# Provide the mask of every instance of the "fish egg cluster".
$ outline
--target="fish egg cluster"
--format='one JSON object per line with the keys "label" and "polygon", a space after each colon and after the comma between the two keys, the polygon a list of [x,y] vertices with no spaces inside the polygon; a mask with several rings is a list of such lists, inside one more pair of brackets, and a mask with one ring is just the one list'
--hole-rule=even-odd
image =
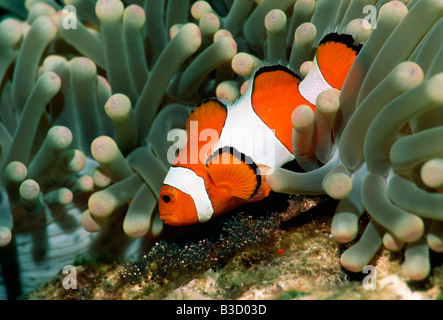
{"label": "fish egg cluster", "polygon": [[222,266],[231,258],[236,254],[250,247],[256,247],[271,242],[276,236],[276,230],[278,229],[279,221],[277,213],[270,213],[264,217],[256,217],[242,213],[237,213],[223,222],[221,231],[216,237],[206,238],[196,241],[182,243],[163,240],[155,244],[149,252],[136,262],[127,264],[124,269],[120,274],[121,278],[134,284],[139,283],[147,279],[160,283],[169,280],[174,280],[180,275],[184,275],[190,277],[208,270]]}

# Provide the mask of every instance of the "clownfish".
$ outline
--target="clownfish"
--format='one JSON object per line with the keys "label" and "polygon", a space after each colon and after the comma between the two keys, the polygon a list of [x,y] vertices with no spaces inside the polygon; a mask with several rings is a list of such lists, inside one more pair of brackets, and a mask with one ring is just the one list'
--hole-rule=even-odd
{"label": "clownfish", "polygon": [[256,71],[245,93],[231,105],[227,106],[217,99],[208,99],[198,104],[187,120],[187,143],[178,153],[165,179],[159,195],[159,209],[160,217],[166,225],[181,226],[207,221],[213,217],[230,211],[243,204],[261,200],[269,195],[270,189],[265,176],[271,170],[295,159],[292,149],[292,130],[291,115],[299,105],[308,105],[315,112],[316,97],[323,91],[333,88],[341,90],[353,62],[362,46],[354,46],[354,38],[348,34],[330,33],[321,40],[309,72],[303,80],[287,67],[281,65],[263,66]]}

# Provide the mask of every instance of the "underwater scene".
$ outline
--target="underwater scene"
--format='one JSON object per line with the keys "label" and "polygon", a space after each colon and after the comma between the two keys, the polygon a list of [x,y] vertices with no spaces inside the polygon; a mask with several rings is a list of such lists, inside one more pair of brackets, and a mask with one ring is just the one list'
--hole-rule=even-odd
{"label": "underwater scene", "polygon": [[[443,300],[443,0],[0,0],[0,300],[377,300]],[[218,308],[219,314],[271,315],[264,305],[242,304],[240,308]],[[217,311],[183,304],[169,311],[178,315],[213,316]]]}

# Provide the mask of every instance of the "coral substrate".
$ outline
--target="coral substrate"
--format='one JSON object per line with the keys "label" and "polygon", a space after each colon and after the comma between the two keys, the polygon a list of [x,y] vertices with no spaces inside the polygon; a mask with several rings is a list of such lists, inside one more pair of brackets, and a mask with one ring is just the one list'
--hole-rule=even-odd
{"label": "coral substrate", "polygon": [[[306,76],[318,43],[325,33],[337,30],[351,33],[363,47],[353,65],[340,95],[327,91],[319,96],[315,113],[301,106],[292,115],[294,155],[303,172],[278,167],[267,179],[274,192],[307,195],[326,194],[339,201],[331,228],[332,236],[340,243],[354,243],[341,256],[341,265],[351,271],[360,273],[382,247],[405,254],[402,269],[405,277],[414,280],[425,279],[431,273],[430,252],[443,252],[443,13],[443,0],[260,0],[226,0],[202,1],[180,0],[97,0],[0,0],[0,176],[0,259],[1,263],[0,298],[13,298],[47,280],[79,256],[113,255],[117,260],[142,256],[154,245],[164,229],[157,210],[158,194],[169,165],[168,157],[173,141],[168,141],[168,134],[173,128],[183,133],[185,122],[194,105],[203,99],[215,96],[227,103],[235,101],[245,89],[245,84],[257,68],[266,64],[281,63]],[[359,234],[359,219],[366,211],[370,218],[363,234]]]}
{"label": "coral substrate", "polygon": [[[258,245],[250,244],[221,262],[209,261],[208,265],[199,270],[184,270],[153,281],[151,275],[158,276],[159,266],[164,264],[168,270],[180,268],[171,266],[172,262],[163,260],[161,256],[155,256],[156,266],[153,262],[155,257],[151,255],[152,272],[134,283],[121,276],[129,272],[128,264],[103,260],[99,261],[78,260],[77,273],[77,289],[66,290],[63,285],[66,275],[61,272],[51,281],[37,288],[22,298],[29,299],[68,300],[103,299],[159,300],[218,300],[222,299],[237,300],[267,300],[364,299],[437,299],[441,300],[443,296],[443,266],[434,258],[434,268],[430,277],[422,281],[408,281],[403,276],[401,270],[402,257],[401,253],[391,254],[383,248],[372,261],[377,271],[375,282],[376,288],[365,288],[362,284],[368,274],[354,274],[340,267],[340,254],[350,245],[344,244],[339,246],[331,240],[331,222],[337,202],[324,198],[306,196],[290,199],[288,208],[280,213],[274,213],[269,216],[279,215],[280,223],[273,234],[268,234],[267,240]],[[177,264],[187,263],[195,254],[188,253],[199,249],[197,245],[199,240],[194,241],[185,241],[173,246],[183,248],[188,243],[188,250],[175,250]],[[268,217],[257,214],[256,209],[244,208],[244,214],[251,216],[259,223]],[[167,242],[160,240],[158,245],[162,247],[173,244],[170,238]],[[212,243],[215,247],[221,243],[207,237],[207,244]],[[246,220],[239,220],[238,212],[231,217],[238,221],[250,223]],[[363,217],[361,227],[366,224],[367,217]],[[228,217],[222,224],[230,222]]]}

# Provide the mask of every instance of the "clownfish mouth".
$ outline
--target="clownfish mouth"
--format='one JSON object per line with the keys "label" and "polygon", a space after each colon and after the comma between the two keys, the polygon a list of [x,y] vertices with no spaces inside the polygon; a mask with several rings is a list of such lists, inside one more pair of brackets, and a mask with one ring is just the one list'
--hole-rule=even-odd
{"label": "clownfish mouth", "polygon": [[164,214],[160,213],[160,217],[163,221],[165,224],[173,226],[178,225],[179,225],[179,221],[178,217],[170,214]]}

